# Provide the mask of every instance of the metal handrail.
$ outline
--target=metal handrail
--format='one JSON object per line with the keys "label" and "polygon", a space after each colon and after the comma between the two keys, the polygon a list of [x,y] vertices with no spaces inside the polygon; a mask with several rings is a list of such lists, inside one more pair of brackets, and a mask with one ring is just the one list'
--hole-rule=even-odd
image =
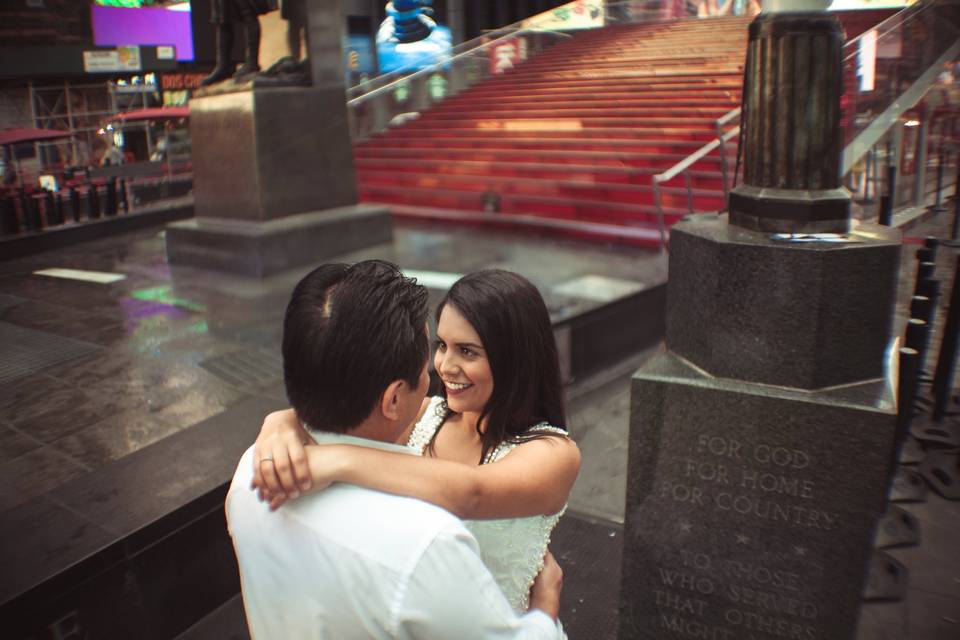
{"label": "metal handrail", "polygon": [[666,171],[653,176],[653,180],[658,183],[665,182],[672,179],[682,172],[686,170],[694,163],[698,161],[715,149],[721,144],[721,140],[725,142],[734,136],[739,134],[740,128],[739,126],[707,143],[691,154],[671,167]]}
{"label": "metal handrail", "polygon": [[845,62],[858,53],[859,40],[872,31],[876,31],[878,39],[895,28],[899,28],[908,21],[913,19],[924,11],[930,8],[935,4],[935,0],[921,0],[895,13],[884,20],[844,43],[844,49],[849,47],[853,49],[852,53],[847,54],[842,60]]}
{"label": "metal handrail", "polygon": [[728,193],[726,160],[724,152],[724,143],[740,133],[740,126],[735,127],[726,133],[722,133],[722,127],[741,114],[741,106],[733,109],[716,120],[715,127],[717,134],[716,138],[705,144],[663,172],[652,176],[652,181],[655,203],[657,207],[658,227],[660,234],[660,251],[666,250],[666,229],[660,191],[660,184],[673,179],[682,172],[684,176],[685,185],[687,192],[688,212],[693,214],[693,192],[689,168],[719,147],[721,156],[721,165],[722,179],[725,197]]}
{"label": "metal handrail", "polygon": [[[347,89],[347,96],[356,96],[347,101],[348,105],[360,104],[370,97],[381,93],[389,87],[393,87],[403,82],[424,74],[435,72],[438,67],[444,66],[456,59],[485,49],[492,45],[505,39],[515,37],[523,33],[553,33],[567,37],[573,36],[562,31],[547,29],[528,28],[523,26],[527,21],[553,13],[559,6],[496,29],[455,46],[454,50],[460,49],[460,51],[414,73],[406,75],[402,75],[386,84],[373,89],[365,90],[368,86],[382,82],[384,78],[395,73],[391,72],[380,75]],[[609,0],[604,3],[604,12],[607,16],[610,8],[622,5],[630,5],[632,0]],[[492,34],[503,34],[495,36],[494,40],[489,39]],[[656,16],[656,11],[650,14]],[[429,54],[423,57],[428,58]]]}
{"label": "metal handrail", "polygon": [[402,76],[391,82],[369,92],[347,101],[347,106],[354,106],[382,93],[392,87],[406,83],[420,76],[434,73],[438,67],[442,67],[459,58],[474,54],[500,43],[504,40],[513,38],[525,33],[552,33],[565,37],[572,37],[572,35],[559,31],[523,28],[512,32],[450,57],[408,75]]}

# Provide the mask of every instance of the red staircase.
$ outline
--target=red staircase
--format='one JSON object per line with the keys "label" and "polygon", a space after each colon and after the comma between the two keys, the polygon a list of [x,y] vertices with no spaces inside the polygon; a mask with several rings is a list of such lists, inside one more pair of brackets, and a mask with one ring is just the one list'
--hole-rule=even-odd
{"label": "red staircase", "polygon": [[[715,120],[740,104],[748,18],[717,18],[621,25],[581,32],[506,73],[488,79],[422,113],[418,119],[388,130],[358,145],[354,152],[362,202],[388,204],[398,216],[500,226],[521,224],[564,234],[656,248],[659,239],[651,176],[665,170],[715,137]],[[690,181],[699,210],[724,207],[719,156],[715,153],[699,163]],[[660,187],[667,227],[687,213],[688,190],[682,185]]]}

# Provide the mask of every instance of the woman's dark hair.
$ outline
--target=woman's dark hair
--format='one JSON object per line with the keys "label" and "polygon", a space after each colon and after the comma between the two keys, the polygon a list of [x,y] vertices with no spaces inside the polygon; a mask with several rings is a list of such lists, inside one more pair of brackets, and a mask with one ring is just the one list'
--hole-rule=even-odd
{"label": "woman's dark hair", "polygon": [[[521,275],[503,270],[483,270],[465,276],[456,282],[438,305],[436,315],[438,323],[442,310],[448,305],[454,307],[475,329],[483,345],[493,376],[493,390],[476,426],[482,442],[481,464],[489,453],[505,442],[523,442],[553,434],[528,430],[541,422],[564,429],[566,424],[559,361],[553,330],[545,303],[537,288]],[[487,428],[481,433],[480,426],[485,420]]]}
{"label": "woman's dark hair", "polygon": [[343,433],[357,426],[367,418],[388,385],[399,378],[416,389],[430,351],[426,333],[427,291],[413,279],[405,277],[394,264],[372,260],[351,265],[329,264],[319,267],[303,278],[294,289],[285,314],[282,347],[285,384],[288,398],[301,421],[319,430]]}

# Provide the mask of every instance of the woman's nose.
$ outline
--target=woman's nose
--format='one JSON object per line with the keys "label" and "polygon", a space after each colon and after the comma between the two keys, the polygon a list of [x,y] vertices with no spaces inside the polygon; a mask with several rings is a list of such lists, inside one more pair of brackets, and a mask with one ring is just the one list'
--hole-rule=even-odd
{"label": "woman's nose", "polygon": [[444,354],[441,354],[440,361],[440,365],[438,369],[441,375],[451,374],[455,371],[457,366],[455,361],[448,352]]}

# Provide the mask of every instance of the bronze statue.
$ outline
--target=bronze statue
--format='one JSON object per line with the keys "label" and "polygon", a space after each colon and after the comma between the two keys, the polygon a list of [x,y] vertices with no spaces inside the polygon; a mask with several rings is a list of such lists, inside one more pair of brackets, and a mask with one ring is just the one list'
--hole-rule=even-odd
{"label": "bronze statue", "polygon": [[[287,21],[287,42],[290,55],[294,61],[299,61],[301,58],[300,54],[301,50],[301,34],[308,38],[306,0],[281,0],[281,17]],[[307,51],[309,51],[309,45],[307,45]]]}
{"label": "bronze statue", "polygon": [[[211,22],[217,25],[216,42],[217,49],[216,65],[213,71],[200,83],[203,87],[220,81],[232,76],[238,78],[261,71],[258,62],[260,38],[260,28],[258,16],[277,9],[276,0],[212,0],[211,9]],[[235,27],[240,24],[245,34],[244,61],[235,72],[230,59],[234,41]]]}

